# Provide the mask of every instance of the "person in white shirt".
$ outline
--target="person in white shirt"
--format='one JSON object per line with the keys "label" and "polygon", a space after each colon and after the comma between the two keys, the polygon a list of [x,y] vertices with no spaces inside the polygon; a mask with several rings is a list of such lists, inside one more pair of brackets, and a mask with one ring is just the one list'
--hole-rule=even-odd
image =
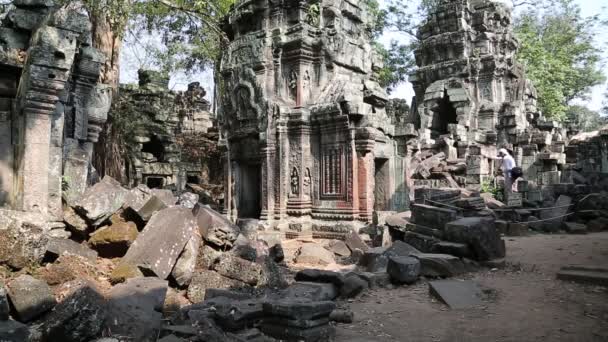
{"label": "person in white shirt", "polygon": [[498,152],[498,157],[487,156],[485,157],[495,160],[502,160],[501,167],[505,182],[504,191],[505,198],[507,197],[509,192],[512,192],[513,182],[513,177],[511,173],[512,169],[516,167],[516,163],[514,159],[505,148],[501,148]]}

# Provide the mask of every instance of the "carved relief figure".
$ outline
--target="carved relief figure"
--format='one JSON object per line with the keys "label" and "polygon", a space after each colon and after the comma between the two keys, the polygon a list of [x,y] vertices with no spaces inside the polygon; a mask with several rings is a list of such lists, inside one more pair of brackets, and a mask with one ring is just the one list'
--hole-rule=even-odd
{"label": "carved relief figure", "polygon": [[297,98],[297,90],[298,76],[295,70],[291,70],[288,80],[289,94],[290,98],[294,100],[298,99]]}
{"label": "carved relief figure", "polygon": [[298,169],[294,167],[291,174],[291,191],[292,195],[299,195],[299,175],[297,170]]}
{"label": "carved relief figure", "polygon": [[248,118],[254,116],[251,109],[250,99],[251,95],[249,89],[246,87],[242,86],[237,88],[236,96],[238,115],[237,113],[238,118]]}
{"label": "carved relief figure", "polygon": [[306,168],[303,180],[303,191],[304,195],[308,198],[310,198],[311,192],[311,173],[309,168]]}
{"label": "carved relief figure", "polygon": [[305,94],[307,94],[307,98],[303,99],[303,101],[306,101],[311,98],[312,91],[311,82],[311,78],[308,70],[306,70],[304,74],[302,87],[304,95]]}

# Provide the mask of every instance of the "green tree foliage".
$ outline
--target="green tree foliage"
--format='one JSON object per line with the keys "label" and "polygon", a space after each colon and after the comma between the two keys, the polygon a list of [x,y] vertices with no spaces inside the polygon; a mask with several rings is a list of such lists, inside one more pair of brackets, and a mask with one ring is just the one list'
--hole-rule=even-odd
{"label": "green tree foliage", "polygon": [[599,15],[588,17],[582,16],[580,7],[571,0],[550,0],[551,6],[546,9],[531,7],[527,8],[516,20],[515,31],[521,45],[517,56],[526,67],[528,76],[533,82],[538,91],[540,108],[546,116],[560,120],[564,119],[568,111],[568,103],[577,98],[583,98],[588,95],[591,88],[603,82],[605,78],[601,70],[601,51],[595,41],[595,36],[603,25]]}
{"label": "green tree foliage", "polygon": [[600,128],[604,123],[603,119],[598,111],[594,111],[584,106],[578,105],[572,105],[567,108],[566,115],[566,122],[572,124],[576,127],[583,131],[587,132],[596,130]]}

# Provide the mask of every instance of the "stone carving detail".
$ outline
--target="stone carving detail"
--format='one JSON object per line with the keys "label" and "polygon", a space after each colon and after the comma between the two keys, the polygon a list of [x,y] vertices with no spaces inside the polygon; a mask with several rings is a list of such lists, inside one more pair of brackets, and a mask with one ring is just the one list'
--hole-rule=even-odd
{"label": "stone carving detail", "polygon": [[88,133],[87,140],[94,143],[98,141],[100,132],[101,132],[103,124],[107,121],[108,113],[110,109],[112,100],[112,91],[109,85],[99,84],[94,89],[92,94],[88,99],[85,106],[88,119]]}
{"label": "stone carving detail", "polygon": [[289,74],[288,83],[290,98],[295,101],[297,100],[298,96],[298,88],[297,90],[298,84],[298,76],[296,71],[295,70],[291,70]]}
{"label": "stone carving detail", "polygon": [[300,184],[299,186],[300,179],[297,168],[293,167],[291,174],[291,195],[292,195],[296,196],[300,194]]}

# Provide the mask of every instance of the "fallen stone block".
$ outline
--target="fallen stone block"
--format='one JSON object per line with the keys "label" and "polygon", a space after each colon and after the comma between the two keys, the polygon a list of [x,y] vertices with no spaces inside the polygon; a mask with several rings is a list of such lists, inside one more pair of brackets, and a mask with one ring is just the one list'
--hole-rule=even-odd
{"label": "fallen stone block", "polygon": [[248,284],[254,286],[258,284],[262,277],[262,269],[261,265],[246,260],[230,254],[224,254],[220,259],[218,263],[214,265],[214,270],[222,275]]}
{"label": "fallen stone block", "polygon": [[175,196],[174,196],[172,191],[168,189],[151,189],[150,191],[152,195],[158,198],[168,207],[175,205],[179,199]]}
{"label": "fallen stone block", "polygon": [[339,287],[343,284],[344,280],[344,276],[341,274],[336,272],[323,270],[313,269],[306,269],[300,271],[296,273],[295,278],[296,281],[311,282],[330,283],[335,285]]}
{"label": "fallen stone block", "polygon": [[109,226],[101,228],[93,233],[88,241],[91,246],[99,253],[101,257],[108,258],[123,257],[129,248],[136,239],[139,233],[136,224],[132,222],[122,222],[116,222]]}
{"label": "fallen stone block", "polygon": [[207,301],[211,299],[219,297],[223,297],[235,300],[245,300],[252,299],[252,295],[247,293],[239,292],[230,289],[214,288],[206,288],[204,296],[204,300]]}
{"label": "fallen stone block", "polygon": [[74,290],[63,299],[43,321],[41,330],[43,335],[47,341],[60,341],[71,342],[90,341],[101,335],[103,327],[103,320],[107,313],[107,308],[105,299],[92,284],[84,284]]}
{"label": "fallen stone block", "polygon": [[29,265],[41,262],[45,254],[48,241],[49,226],[47,221],[48,217],[38,213],[31,213],[0,209],[0,264],[5,264],[15,269],[19,270]]}
{"label": "fallen stone block", "polygon": [[386,255],[390,257],[393,256],[409,256],[413,254],[420,254],[421,252],[417,249],[409,244],[405,242],[399,240],[394,242],[392,246],[387,249],[384,253]]}
{"label": "fallen stone block", "polygon": [[340,296],[344,298],[353,298],[357,296],[369,288],[369,284],[367,280],[364,279],[355,273],[348,273],[344,278],[344,282],[340,289]]}
{"label": "fallen stone block", "polygon": [[330,321],[335,322],[349,324],[354,322],[354,315],[353,311],[336,309],[337,310],[335,310],[331,312],[329,317]]}
{"label": "fallen stone block", "polygon": [[304,282],[299,281],[294,283],[280,293],[282,298],[303,299],[308,299],[312,301],[331,301],[338,297],[338,288],[334,284],[330,283]]}
{"label": "fallen stone block", "polygon": [[204,240],[218,247],[232,247],[240,232],[239,227],[230,222],[222,215],[218,213],[206,205],[197,204],[193,210],[200,234]]}
{"label": "fallen stone block", "polygon": [[421,267],[420,261],[413,257],[390,257],[388,263],[387,268],[387,272],[395,283],[404,284],[412,284],[417,281],[420,275]]}
{"label": "fallen stone block", "polygon": [[136,187],[131,189],[125,196],[124,200],[123,209],[128,212],[132,213],[142,218],[140,212],[140,211],[152,196],[151,191],[145,184],[141,184]]}
{"label": "fallen stone block", "polygon": [[98,183],[87,189],[83,195],[75,202],[74,207],[77,212],[86,217],[89,222],[95,227],[99,226],[118,210],[123,206],[125,197],[129,192],[121,186],[119,182],[108,176],[106,176]]}
{"label": "fallen stone block", "polygon": [[201,270],[209,270],[213,268],[213,266],[219,259],[222,256],[222,252],[216,250],[208,245],[204,245],[200,250],[198,256],[197,262],[196,269]]}
{"label": "fallen stone block", "polygon": [[7,284],[7,293],[18,320],[22,322],[28,322],[50,310],[55,306],[56,302],[50,287],[43,281],[34,278],[28,275],[21,275]]}
{"label": "fallen stone block", "polygon": [[317,244],[313,243],[306,243],[300,248],[296,257],[295,262],[299,264],[304,264],[319,265],[324,266],[335,263],[334,254],[321,246]]}
{"label": "fallen stone block", "polygon": [[388,262],[388,258],[385,253],[388,248],[382,247],[377,247],[368,249],[359,260],[359,265],[363,267],[367,272],[385,272]]}
{"label": "fallen stone block", "polygon": [[63,254],[70,254],[80,256],[89,260],[95,261],[97,257],[97,253],[86,246],[75,242],[71,240],[67,239],[60,239],[54,238],[49,240],[47,246],[46,256],[52,259],[56,259]]}
{"label": "fallen stone block", "polygon": [[368,251],[369,247],[355,231],[351,231],[351,232],[347,234],[344,241],[347,246],[351,251],[351,252],[357,249],[361,250],[363,252]]}
{"label": "fallen stone block", "polygon": [[465,272],[465,267],[460,258],[451,255],[441,254],[416,254],[418,255],[411,255],[420,261],[421,267],[420,274],[427,277],[452,277],[461,274]]}
{"label": "fallen stone block", "polygon": [[137,212],[137,214],[143,222],[148,222],[152,217],[156,213],[168,207],[165,202],[156,196],[152,195],[146,202]]}
{"label": "fallen stone block", "polygon": [[516,237],[523,236],[527,235],[528,227],[529,226],[525,223],[521,223],[511,222],[508,225],[507,236]]}
{"label": "fallen stone block", "polygon": [[206,296],[206,291],[209,289],[220,289],[243,288],[248,287],[245,283],[223,276],[216,272],[208,270],[206,270],[194,274],[188,287],[187,294],[188,299],[193,303],[198,303],[204,301]]}
{"label": "fallen stone block", "polygon": [[143,273],[137,266],[126,263],[121,263],[116,266],[110,275],[109,279],[112,284],[116,284],[124,282],[129,279],[133,278],[144,277]]}
{"label": "fallen stone block", "polygon": [[199,196],[196,194],[189,192],[185,192],[178,196],[178,205],[179,205],[185,208],[192,209],[198,204]]}
{"label": "fallen stone block", "polygon": [[6,289],[5,289],[3,284],[1,282],[0,284],[0,321],[4,321],[9,319],[10,310],[8,300]]}
{"label": "fallen stone block", "polygon": [[324,247],[327,249],[331,252],[332,252],[336,255],[342,257],[348,257],[352,254],[346,243],[340,240],[330,240],[328,244]]}
{"label": "fallen stone block", "polygon": [[0,341],[7,342],[20,342],[29,341],[30,334],[28,326],[19,322],[11,320],[0,320]]}
{"label": "fallen stone block", "polygon": [[70,231],[75,235],[82,238],[87,236],[89,229],[87,222],[71,207],[65,206],[63,210],[63,219],[69,231]]}
{"label": "fallen stone block", "polygon": [[214,315],[215,320],[224,330],[231,331],[235,331],[242,330],[249,327],[250,328],[259,323],[260,319],[264,316],[263,305],[259,300],[255,299],[235,301],[227,298],[217,298],[212,304],[215,310]]}
{"label": "fallen stone block", "polygon": [[590,232],[599,232],[603,231],[608,230],[608,218],[600,217],[600,218],[590,221],[587,224],[587,230]]}
{"label": "fallen stone block", "polygon": [[[196,228],[196,224],[190,210],[185,208],[175,207],[171,207],[163,210],[155,214],[138,236],[122,259],[120,264],[130,264],[152,272],[161,279],[166,279],[169,275],[175,265],[177,259],[187,243],[192,237]],[[171,226],[171,230],[166,228]]]}
{"label": "fallen stone block", "polygon": [[374,289],[387,287],[391,282],[390,275],[385,272],[357,272],[356,274],[363,279],[367,281],[370,289]]}
{"label": "fallen stone block", "polygon": [[286,299],[271,301],[263,303],[263,311],[265,315],[282,317],[297,320],[305,320],[314,319],[322,317],[328,317],[331,312],[336,309],[336,304],[332,301],[322,301],[316,302]]}
{"label": "fallen stone block", "polygon": [[444,208],[436,207],[431,205],[421,204],[413,204],[412,209],[412,222],[418,225],[425,226],[429,228],[443,230],[446,224],[453,221],[457,219],[457,212],[453,210]]}
{"label": "fallen stone block", "polygon": [[155,341],[161,328],[162,318],[162,309],[164,304],[168,286],[167,281],[151,277],[147,278],[141,278],[129,279],[124,283],[114,286],[107,295],[108,313],[106,320],[104,322],[104,329],[106,329],[116,336],[128,336],[135,341]]}
{"label": "fallen stone block", "polygon": [[440,280],[429,282],[430,294],[449,306],[452,309],[464,309],[474,307],[482,304],[482,292],[478,285],[471,281],[449,280]]}
{"label": "fallen stone block", "polygon": [[181,286],[185,286],[189,284],[195,271],[199,252],[202,241],[198,231],[195,230],[190,239],[186,244],[182,252],[178,258],[171,274],[174,280]]}
{"label": "fallen stone block", "polygon": [[267,335],[279,340],[313,342],[317,342],[333,341],[335,337],[335,328],[330,325],[322,325],[311,328],[302,328],[264,323],[262,326],[262,331]]}
{"label": "fallen stone block", "polygon": [[570,266],[562,267],[557,274],[557,279],[576,282],[579,283],[589,284],[601,286],[608,286],[608,268],[603,267],[585,266],[578,266]]}
{"label": "fallen stone block", "polygon": [[565,222],[563,225],[564,230],[568,233],[571,234],[587,234],[587,226],[583,224],[572,222]]}
{"label": "fallen stone block", "polygon": [[445,254],[449,254],[461,258],[471,258],[472,252],[467,244],[442,241],[433,245],[431,252],[434,253]]}
{"label": "fallen stone block", "polygon": [[480,261],[501,258],[505,257],[505,247],[504,242],[501,238],[500,234],[494,225],[494,219],[485,217],[467,217],[448,223],[445,230],[445,236],[448,241],[467,244],[471,249],[476,260]]}
{"label": "fallen stone block", "polygon": [[[404,235],[404,241],[419,250],[423,252],[430,252],[433,248],[433,246],[442,241],[434,237],[421,234],[409,231],[406,231]],[[455,242],[457,241],[452,241]]]}

